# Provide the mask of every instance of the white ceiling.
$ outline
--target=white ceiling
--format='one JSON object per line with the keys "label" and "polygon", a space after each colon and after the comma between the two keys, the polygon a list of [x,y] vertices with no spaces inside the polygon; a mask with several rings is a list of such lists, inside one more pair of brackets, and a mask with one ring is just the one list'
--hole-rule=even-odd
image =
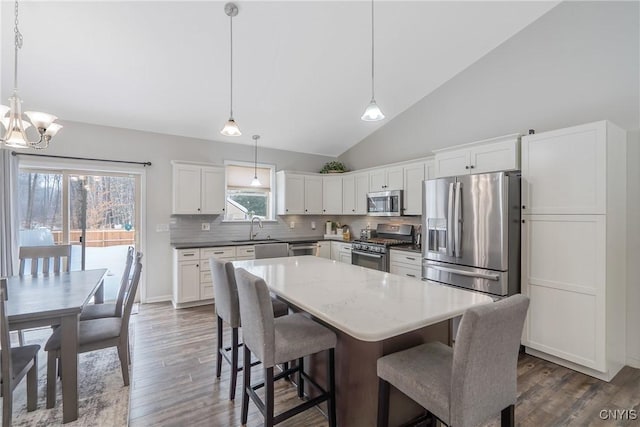
{"label": "white ceiling", "polygon": [[[388,119],[371,124],[358,119],[370,98],[370,3],[366,1],[237,1],[240,11],[234,22],[234,115],[244,135],[236,139],[218,134],[229,113],[229,19],[223,11],[225,2],[146,1],[142,2],[46,2],[20,3],[20,28],[25,40],[20,55],[19,84],[25,110],[45,111],[58,115],[62,124],[67,120],[212,140],[252,144],[251,135],[259,133],[262,146],[302,152],[338,156],[551,9],[558,2],[486,2],[376,1],[376,98]],[[2,103],[6,103],[13,79],[13,3],[2,1]]]}

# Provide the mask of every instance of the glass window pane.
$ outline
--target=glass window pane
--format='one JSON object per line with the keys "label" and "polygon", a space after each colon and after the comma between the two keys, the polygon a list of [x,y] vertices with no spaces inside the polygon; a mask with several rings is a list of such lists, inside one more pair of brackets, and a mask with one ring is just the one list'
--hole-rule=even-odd
{"label": "glass window pane", "polygon": [[38,172],[25,170],[20,170],[18,178],[18,205],[20,228],[20,246],[31,246],[61,244],[64,240],[62,234],[62,191],[63,175],[59,173]]}
{"label": "glass window pane", "polygon": [[226,198],[225,220],[230,221],[245,221],[250,220],[252,216],[257,216],[263,219],[273,219],[272,199],[273,195],[271,189],[271,178],[273,174],[273,167],[259,167],[257,171],[261,172],[259,178],[261,186],[255,187],[250,185],[253,179],[255,172],[254,167],[232,164],[228,164],[226,168],[227,179]]}

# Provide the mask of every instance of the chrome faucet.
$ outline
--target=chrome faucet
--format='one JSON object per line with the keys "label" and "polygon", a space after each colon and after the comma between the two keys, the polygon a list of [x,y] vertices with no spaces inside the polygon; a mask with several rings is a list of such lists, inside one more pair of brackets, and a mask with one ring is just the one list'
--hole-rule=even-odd
{"label": "chrome faucet", "polygon": [[259,216],[254,216],[251,218],[250,225],[250,229],[249,240],[254,240],[258,233],[256,232],[254,235],[253,230],[254,220],[258,219],[257,220],[258,222],[259,228],[263,228],[263,224]]}

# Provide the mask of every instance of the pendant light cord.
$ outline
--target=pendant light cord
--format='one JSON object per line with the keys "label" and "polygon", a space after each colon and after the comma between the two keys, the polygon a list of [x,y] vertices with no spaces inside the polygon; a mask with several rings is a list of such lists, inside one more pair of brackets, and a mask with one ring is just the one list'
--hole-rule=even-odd
{"label": "pendant light cord", "polygon": [[374,86],[374,0],[372,0],[371,3],[371,75],[372,83],[371,81],[372,91],[372,100],[375,99]]}
{"label": "pendant light cord", "polygon": [[257,179],[257,143],[259,136],[254,136],[255,143],[254,160],[254,178]]}
{"label": "pendant light cord", "polygon": [[230,19],[230,116],[233,120],[233,17],[231,14]]}
{"label": "pendant light cord", "polygon": [[22,46],[23,42],[23,38],[18,28],[18,1],[16,0],[15,4],[14,15],[15,13],[14,30],[15,51],[14,54],[14,92],[17,92],[18,88],[18,51]]}

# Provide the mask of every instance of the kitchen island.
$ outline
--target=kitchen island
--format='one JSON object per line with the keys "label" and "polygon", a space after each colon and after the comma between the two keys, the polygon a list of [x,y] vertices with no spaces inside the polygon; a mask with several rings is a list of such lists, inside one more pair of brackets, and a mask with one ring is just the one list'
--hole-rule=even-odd
{"label": "kitchen island", "polygon": [[[232,262],[236,268],[243,268],[255,275],[263,278],[273,293],[297,309],[307,313],[336,332],[338,336],[336,352],[336,386],[338,426],[376,426],[377,406],[377,385],[376,362],[379,357],[429,341],[450,342],[449,319],[459,316],[468,308],[493,302],[488,296],[434,283],[342,263],[312,256],[239,261]],[[395,391],[391,397],[391,425],[398,425],[417,413],[416,405]],[[313,366],[313,373],[323,385],[324,359],[318,354],[308,366]]]}

